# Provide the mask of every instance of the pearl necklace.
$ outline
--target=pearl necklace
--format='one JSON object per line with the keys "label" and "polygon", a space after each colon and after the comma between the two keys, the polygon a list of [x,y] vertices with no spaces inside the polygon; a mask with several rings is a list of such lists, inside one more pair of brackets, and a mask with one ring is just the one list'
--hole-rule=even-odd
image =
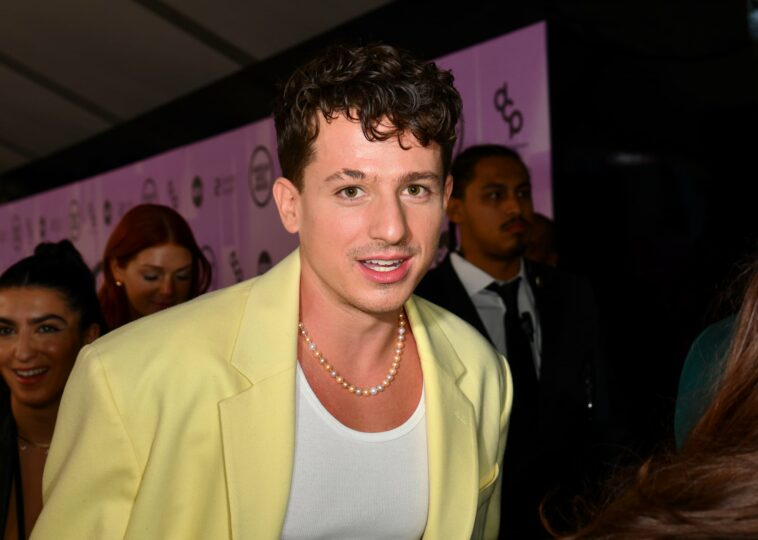
{"label": "pearl necklace", "polygon": [[394,379],[397,373],[405,344],[406,325],[404,313],[401,311],[399,315],[398,331],[396,344],[393,361],[383,381],[375,386],[371,386],[366,388],[362,388],[347,381],[327,360],[318,349],[315,343],[310,337],[303,323],[301,321],[298,326],[300,334],[303,338],[307,347],[313,354],[323,368],[328,372],[332,379],[344,389],[355,396],[362,396],[369,397],[378,395],[386,389]]}

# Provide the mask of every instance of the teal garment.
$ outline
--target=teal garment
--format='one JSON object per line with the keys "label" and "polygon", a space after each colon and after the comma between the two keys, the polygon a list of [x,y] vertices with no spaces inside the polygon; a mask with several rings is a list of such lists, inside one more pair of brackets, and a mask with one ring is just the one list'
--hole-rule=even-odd
{"label": "teal garment", "polygon": [[707,327],[694,341],[686,357],[680,377],[676,402],[674,425],[676,447],[680,450],[693,427],[699,420],[709,405],[719,384],[724,368],[725,358],[731,339],[736,316],[730,316]]}

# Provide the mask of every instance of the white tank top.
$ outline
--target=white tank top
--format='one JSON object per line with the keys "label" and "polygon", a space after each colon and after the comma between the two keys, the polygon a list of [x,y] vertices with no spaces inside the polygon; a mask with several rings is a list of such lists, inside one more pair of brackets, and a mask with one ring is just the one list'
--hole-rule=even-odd
{"label": "white tank top", "polygon": [[428,468],[424,392],[414,413],[403,425],[389,431],[372,433],[356,431],[342,424],[328,412],[315,395],[298,363],[297,372],[295,451],[292,484],[282,536],[283,540],[316,539],[343,540],[370,539],[419,539],[423,534],[427,520],[428,504]]}

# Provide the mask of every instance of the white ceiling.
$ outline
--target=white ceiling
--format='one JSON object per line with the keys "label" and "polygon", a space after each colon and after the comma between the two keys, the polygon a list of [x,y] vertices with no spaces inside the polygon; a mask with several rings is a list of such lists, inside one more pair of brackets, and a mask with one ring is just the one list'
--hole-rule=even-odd
{"label": "white ceiling", "polygon": [[388,3],[391,0],[247,0],[128,0],[1,0],[0,5],[0,174],[75,144],[231,74],[255,62],[260,61]]}

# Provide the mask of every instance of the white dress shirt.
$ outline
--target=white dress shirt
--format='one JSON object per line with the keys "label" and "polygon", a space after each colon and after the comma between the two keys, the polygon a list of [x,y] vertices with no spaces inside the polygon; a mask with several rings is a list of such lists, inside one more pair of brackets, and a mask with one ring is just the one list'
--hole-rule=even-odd
{"label": "white dress shirt", "polygon": [[[500,295],[486,288],[494,281],[500,284],[505,283],[494,278],[462,257],[459,253],[453,252],[450,256],[452,265],[473,303],[493,343],[499,352],[507,356],[504,323],[506,307]],[[534,330],[531,342],[536,374],[539,380],[541,361],[541,333],[539,319],[533,293],[526,275],[522,259],[518,276],[521,277],[518,292],[518,303],[520,314],[528,313],[532,319]]]}

